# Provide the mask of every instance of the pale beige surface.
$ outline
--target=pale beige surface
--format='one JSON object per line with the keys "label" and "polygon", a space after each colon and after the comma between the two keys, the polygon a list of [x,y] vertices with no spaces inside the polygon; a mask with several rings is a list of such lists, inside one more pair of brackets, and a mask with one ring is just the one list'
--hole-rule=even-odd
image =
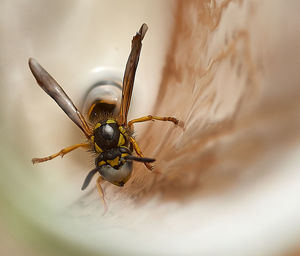
{"label": "pale beige surface", "polygon": [[[298,11],[300,6],[297,1],[178,1],[177,11],[173,10],[174,18],[166,60],[163,67],[157,102],[151,113],[163,115],[174,115],[186,122],[185,130],[163,123],[156,122],[139,131],[137,138],[147,156],[157,158],[156,166],[162,175],[150,174],[142,165],[136,164],[134,176],[123,189],[107,184],[104,187],[110,211],[102,217],[102,206],[96,191],[92,189],[82,196],[78,189],[89,165],[87,158],[82,159],[82,152],[78,152],[68,158],[41,166],[35,173],[36,183],[41,182],[44,187],[40,195],[36,195],[38,190],[27,186],[30,192],[25,198],[34,199],[35,208],[30,209],[23,203],[21,209],[28,214],[44,212],[39,208],[50,208],[47,216],[36,221],[43,228],[57,235],[58,239],[95,252],[108,251],[116,254],[143,255],[283,255],[297,248],[300,241],[300,204],[298,197],[300,191],[299,130],[300,126],[299,45],[300,41]],[[31,120],[40,131],[31,131],[36,138],[25,155],[31,155],[38,147],[41,154],[47,153],[49,149],[66,142],[72,143],[79,135],[64,116],[52,110],[56,106],[43,95],[44,107],[39,105],[37,112],[45,108],[49,109],[50,120],[66,130],[55,140],[51,140],[48,145],[38,145],[39,140],[53,136],[51,126],[44,130],[45,120]],[[148,88],[151,83],[152,68],[143,71],[143,62],[152,56],[148,49],[155,46],[150,31],[145,38],[138,74],[145,75],[148,87],[141,78],[134,90]],[[50,56],[47,62],[66,84],[70,84],[69,91],[79,96],[81,87],[72,88],[71,70],[77,66],[72,64],[64,71],[55,61],[56,57]],[[167,31],[163,11],[156,28],[148,24],[151,30],[160,27]],[[39,98],[42,92],[38,89],[22,97]],[[139,109],[143,104],[136,102],[134,117],[140,114]],[[64,63],[68,63],[68,51],[62,49],[59,53],[66,54]],[[26,74],[26,84],[32,84],[31,76]],[[23,117],[25,125],[30,126],[27,119]],[[82,69],[87,68],[83,60]],[[21,70],[23,65],[16,61]],[[28,163],[27,172],[32,169]],[[45,199],[44,193],[50,194]],[[142,103],[150,98],[145,97]],[[127,38],[127,33],[121,39]]]}

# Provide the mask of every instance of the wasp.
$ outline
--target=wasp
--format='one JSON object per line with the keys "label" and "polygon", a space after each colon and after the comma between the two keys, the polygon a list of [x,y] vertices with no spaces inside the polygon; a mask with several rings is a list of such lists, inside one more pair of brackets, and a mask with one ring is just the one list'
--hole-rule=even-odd
{"label": "wasp", "polygon": [[76,107],[62,88],[48,72],[33,58],[29,58],[29,67],[38,84],[48,95],[54,99],[59,106],[74,123],[79,127],[86,137],[86,141],[65,148],[56,153],[46,157],[32,159],[33,164],[47,161],[66,154],[78,148],[85,148],[95,153],[95,168],[89,172],[84,181],[81,190],[86,189],[93,177],[97,172],[99,175],[96,184],[100,196],[106,206],[103,190],[101,184],[104,180],[121,187],[128,181],[132,174],[133,169],[132,162],[135,161],[144,163],[149,170],[153,169],[152,163],[155,159],[145,157],[134,137],[134,124],[151,120],[168,121],[172,122],[176,125],[179,125],[179,120],[173,117],[162,117],[150,115],[127,121],[127,117],[130,105],[134,82],[137,67],[142,47],[142,41],[148,29],[147,25],[143,24],[132,40],[131,51],[127,62],[123,79],[122,88],[121,101],[118,113],[101,109],[103,106],[103,101],[96,101],[90,107],[87,116],[87,121],[80,111]]}

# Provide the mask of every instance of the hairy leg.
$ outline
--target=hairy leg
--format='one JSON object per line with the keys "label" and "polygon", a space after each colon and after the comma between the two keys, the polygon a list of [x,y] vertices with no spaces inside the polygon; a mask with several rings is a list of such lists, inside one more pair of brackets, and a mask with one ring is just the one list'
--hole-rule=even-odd
{"label": "hairy leg", "polygon": [[57,157],[57,156],[61,156],[62,157],[66,154],[80,147],[89,148],[89,143],[79,143],[65,148],[56,153],[46,157],[40,158],[33,158],[32,161],[33,164],[39,163],[51,160]]}
{"label": "hairy leg", "polygon": [[176,125],[184,126],[182,125],[184,124],[177,119],[173,117],[162,117],[149,115],[147,116],[142,117],[135,119],[134,119],[128,122],[128,126],[132,129],[133,129],[133,124],[135,123],[148,121],[155,120],[164,121],[168,121],[172,122]]}

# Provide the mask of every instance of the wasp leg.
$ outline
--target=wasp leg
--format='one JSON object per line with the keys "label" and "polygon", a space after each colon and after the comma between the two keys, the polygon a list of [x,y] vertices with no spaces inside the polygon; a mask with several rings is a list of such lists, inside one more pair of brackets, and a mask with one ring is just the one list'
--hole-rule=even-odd
{"label": "wasp leg", "polygon": [[[137,143],[133,137],[129,136],[129,140],[137,154],[138,155],[143,158],[144,158],[144,156],[140,148]],[[153,168],[153,165],[149,164],[151,163],[146,162],[144,163],[146,167],[150,170],[154,169]]]}
{"label": "wasp leg", "polygon": [[147,116],[142,117],[135,119],[134,119],[128,122],[128,126],[132,129],[133,129],[133,124],[135,123],[148,121],[152,120],[167,121],[173,122],[176,125],[184,126],[182,125],[184,124],[177,119],[173,117],[162,117],[149,115]]}
{"label": "wasp leg", "polygon": [[104,214],[108,209],[107,204],[105,199],[103,190],[101,186],[101,182],[105,180],[103,179],[100,175],[97,179],[96,183],[98,192],[104,204]]}
{"label": "wasp leg", "polygon": [[80,147],[89,148],[90,144],[88,143],[79,143],[81,144],[76,144],[65,148],[60,151],[59,152],[49,156],[41,158],[33,158],[32,161],[33,164],[44,162],[52,159],[58,157],[56,156],[60,156],[62,157],[66,154]]}

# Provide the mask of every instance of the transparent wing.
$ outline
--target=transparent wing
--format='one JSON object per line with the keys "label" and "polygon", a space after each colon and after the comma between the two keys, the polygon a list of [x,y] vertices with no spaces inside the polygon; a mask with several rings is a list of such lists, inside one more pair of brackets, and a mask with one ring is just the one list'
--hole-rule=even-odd
{"label": "transparent wing", "polygon": [[122,96],[118,122],[120,126],[121,125],[127,124],[127,117],[129,109],[132,93],[134,83],[135,75],[138,63],[142,45],[142,41],[148,29],[147,25],[143,24],[140,29],[133,38],[132,41],[131,53],[130,54],[127,62],[123,80]]}
{"label": "transparent wing", "polygon": [[92,134],[92,133],[80,111],[76,108],[74,104],[61,87],[49,73],[34,59],[30,58],[29,61],[29,67],[37,82],[44,91],[50,96],[54,99],[61,108],[68,116],[83,132],[88,139]]}

